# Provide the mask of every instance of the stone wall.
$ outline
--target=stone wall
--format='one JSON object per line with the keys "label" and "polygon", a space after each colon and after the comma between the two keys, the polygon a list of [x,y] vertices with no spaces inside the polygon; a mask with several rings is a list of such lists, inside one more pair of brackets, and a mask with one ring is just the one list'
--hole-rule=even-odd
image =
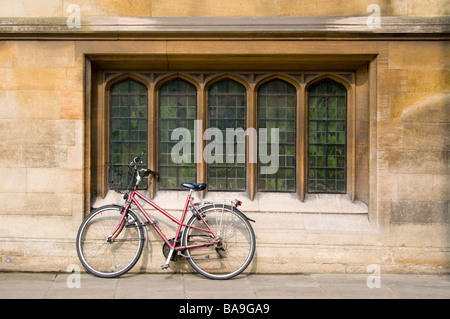
{"label": "stone wall", "polygon": [[73,255],[73,247],[74,225],[81,222],[84,207],[83,168],[84,155],[83,144],[83,89],[82,66],[74,59],[74,41],[0,41],[0,137],[0,178],[3,182],[0,188],[0,198],[6,205],[1,209],[0,225],[1,269],[6,270],[35,270],[39,271],[65,268],[67,263],[59,260]]}
{"label": "stone wall", "polygon": [[6,0],[0,0],[0,15],[4,17],[56,17],[67,16],[67,9],[72,4],[79,5],[83,16],[165,17],[234,17],[239,16],[244,17],[267,16],[293,16],[297,17],[306,16],[366,16],[366,10],[369,5],[376,4],[380,6],[384,16],[444,16],[449,14],[449,3],[444,0],[430,0],[426,1],[416,0],[301,0],[270,0],[250,1],[230,0],[225,2],[210,0],[175,0],[168,2],[164,0],[131,0],[127,1],[111,0],[92,1],[88,0],[43,0],[38,2],[31,0],[25,0],[10,2]]}
{"label": "stone wall", "polygon": [[391,132],[393,139],[383,141],[385,161],[387,161],[385,172],[387,178],[393,179],[390,194],[391,221],[397,223],[440,223],[449,224],[448,208],[449,190],[448,168],[449,118],[450,105],[448,84],[450,80],[449,65],[448,43],[425,43],[403,42],[390,44],[390,51],[389,72],[382,84],[388,93],[382,99],[390,100],[390,113],[386,114],[379,122],[381,127]]}
{"label": "stone wall", "polygon": [[[0,182],[0,271],[65,271],[70,264],[78,264],[74,243],[77,229],[92,202],[89,189],[90,161],[89,125],[86,120],[89,77],[86,54],[115,54],[124,55],[161,54],[165,56],[197,54],[283,54],[287,52],[300,55],[352,54],[373,55],[376,59],[368,62],[370,87],[365,83],[373,108],[369,115],[366,131],[370,141],[368,146],[369,194],[366,210],[348,213],[312,210],[301,212],[282,212],[264,209],[260,197],[242,207],[257,221],[254,225],[258,242],[256,257],[249,271],[263,272],[366,272],[369,264],[380,264],[382,272],[447,273],[449,268],[449,157],[450,53],[448,33],[423,34],[419,27],[411,40],[386,34],[375,40],[358,33],[352,41],[328,39],[329,31],[317,29],[315,42],[272,37],[271,41],[251,39],[250,31],[234,46],[216,39],[203,38],[173,41],[164,38],[152,39],[153,34],[144,32],[155,27],[154,21],[140,20],[138,27],[116,19],[105,37],[102,32],[112,17],[310,17],[362,17],[364,25],[367,5],[374,3],[380,4],[382,15],[404,18],[442,18],[448,15],[449,3],[443,0],[426,1],[324,1],[169,1],[153,0],[120,1],[116,0],[89,1],[81,0],[11,1],[0,0],[0,15],[8,21],[0,27]],[[140,268],[148,272],[159,271],[163,260],[160,241],[150,232],[149,254],[142,259]],[[69,4],[79,5],[82,21],[87,21],[88,29],[57,31],[65,28]],[[130,39],[115,40],[126,34],[114,30],[130,29],[144,39],[134,42]],[[262,27],[265,37],[287,20],[270,21],[274,26]],[[182,205],[182,193],[160,198],[162,204],[171,202],[171,196]],[[190,270],[186,263],[180,262],[171,270]],[[174,229],[161,220],[163,229],[169,232]],[[180,20],[175,20],[178,29],[184,28]],[[90,41],[102,35],[104,41]],[[241,20],[225,20],[238,25]],[[435,31],[436,26],[423,25]],[[349,26],[343,22],[341,29]]]}

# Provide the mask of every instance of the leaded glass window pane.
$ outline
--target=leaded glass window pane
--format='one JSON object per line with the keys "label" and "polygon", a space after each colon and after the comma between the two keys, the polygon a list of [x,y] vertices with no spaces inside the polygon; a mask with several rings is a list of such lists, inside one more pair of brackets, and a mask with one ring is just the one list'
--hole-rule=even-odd
{"label": "leaded glass window pane", "polygon": [[[218,161],[208,161],[208,188],[211,190],[245,190],[246,171],[245,164],[245,136],[243,135],[246,128],[246,91],[244,86],[237,82],[230,79],[225,79],[213,84],[209,89],[208,96],[209,128],[217,128],[221,131],[223,139],[222,148],[222,154],[217,154],[221,147],[215,147],[211,154],[215,159],[221,158],[222,164]],[[227,146],[227,130],[233,129],[239,137],[233,137]],[[234,150],[231,152],[227,152],[227,148]],[[235,129],[243,129],[238,131]]]}
{"label": "leaded glass window pane", "polygon": [[[143,84],[130,78],[128,78],[112,85],[110,89],[110,118],[109,139],[110,143],[109,162],[109,183],[111,188],[118,189],[126,189],[132,177],[128,175],[128,169],[125,165],[130,163],[134,158],[147,149],[147,128],[148,124],[147,115],[148,110],[147,95],[147,87]],[[147,167],[147,157],[143,157],[141,167]],[[146,189],[146,180],[141,182],[140,187]]]}
{"label": "leaded glass window pane", "polygon": [[[197,111],[197,94],[195,86],[182,79],[176,78],[165,83],[160,87],[159,94],[159,164],[160,181],[159,184],[160,189],[181,189],[181,184],[185,182],[195,182],[196,178],[196,168],[194,158],[194,142],[195,138],[194,125]],[[171,153],[174,146],[181,141],[182,137],[176,137],[180,140],[171,140],[172,132],[178,128],[184,128],[190,131],[190,153],[188,149],[183,152],[179,153],[178,163],[172,158]]]}
{"label": "leaded glass window pane", "polygon": [[341,85],[329,79],[325,79],[310,87],[308,91],[308,159],[308,191],[312,193],[345,193],[346,189],[346,103],[347,93],[345,88]]}
{"label": "leaded glass window pane", "polygon": [[274,174],[261,174],[261,167],[269,165],[272,163],[262,163],[258,160],[258,191],[267,191],[290,192],[295,191],[296,185],[295,173],[296,167],[295,161],[296,147],[296,90],[294,86],[280,79],[274,79],[260,86],[257,99],[258,107],[258,129],[267,128],[267,155],[274,154],[271,145],[272,138],[271,133],[272,128],[279,128],[278,162],[278,171]]}

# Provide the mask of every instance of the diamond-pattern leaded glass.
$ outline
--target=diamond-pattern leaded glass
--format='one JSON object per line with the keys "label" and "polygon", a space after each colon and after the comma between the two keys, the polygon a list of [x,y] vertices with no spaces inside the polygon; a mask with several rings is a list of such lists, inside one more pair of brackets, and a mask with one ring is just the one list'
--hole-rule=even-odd
{"label": "diamond-pattern leaded glass", "polygon": [[[159,166],[160,180],[159,185],[160,189],[180,189],[183,182],[195,182],[196,176],[196,165],[194,159],[194,141],[195,137],[194,126],[197,110],[197,94],[195,86],[180,78],[176,78],[165,83],[160,87],[159,94]],[[172,132],[177,128],[185,128],[190,131],[191,144],[190,156],[187,156],[188,152],[181,154],[181,163],[174,162],[171,155],[172,149],[180,140],[171,140]]]}
{"label": "diamond-pattern leaded glass", "polygon": [[311,86],[308,91],[308,108],[309,112],[308,131],[308,191],[312,193],[344,193],[346,190],[346,97],[347,93],[345,87],[329,79],[325,79]]}
{"label": "diamond-pattern leaded glass", "polygon": [[[125,189],[128,185],[131,177],[126,174],[128,170],[124,165],[130,163],[134,158],[147,149],[147,128],[148,124],[147,117],[148,109],[147,96],[147,87],[143,84],[130,78],[128,78],[112,85],[110,89],[110,149],[109,178],[110,186],[115,189]],[[142,166],[146,167],[147,157],[144,157]],[[143,188],[147,187],[144,180],[139,186]]]}
{"label": "diamond-pattern leaded glass", "polygon": [[294,86],[280,79],[274,79],[260,86],[258,90],[258,129],[267,128],[268,143],[267,148],[267,154],[272,154],[274,150],[271,149],[271,128],[279,128],[279,166],[278,171],[274,174],[261,174],[261,166],[265,166],[270,164],[265,164],[258,161],[258,191],[269,191],[288,192],[295,191],[296,185],[295,174],[296,166],[295,162],[296,144],[296,90]]}
{"label": "diamond-pattern leaded glass", "polygon": [[244,86],[237,82],[230,79],[225,79],[213,84],[209,89],[208,94],[209,128],[217,128],[222,132],[223,140],[223,154],[211,154],[221,159],[222,163],[215,161],[208,164],[208,188],[211,190],[245,190],[245,144],[243,150],[238,150],[237,137],[234,138],[230,145],[233,149],[234,156],[224,156],[231,155],[226,152],[227,147],[226,142],[227,129],[242,129],[242,134],[246,129],[246,90]]}

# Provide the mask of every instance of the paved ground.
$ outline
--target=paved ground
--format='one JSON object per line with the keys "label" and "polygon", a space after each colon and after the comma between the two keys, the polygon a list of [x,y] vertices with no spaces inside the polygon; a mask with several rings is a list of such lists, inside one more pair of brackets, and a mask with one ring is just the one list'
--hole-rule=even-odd
{"label": "paved ground", "polygon": [[378,278],[370,277],[370,274],[351,274],[269,275],[257,274],[241,275],[231,280],[223,281],[214,281],[195,274],[128,274],[116,279],[102,279],[83,273],[79,274],[59,273],[0,273],[0,299],[126,299],[130,298],[139,299],[202,299],[331,299],[339,298],[350,299],[356,298],[361,299],[450,299],[450,276],[381,274]]}

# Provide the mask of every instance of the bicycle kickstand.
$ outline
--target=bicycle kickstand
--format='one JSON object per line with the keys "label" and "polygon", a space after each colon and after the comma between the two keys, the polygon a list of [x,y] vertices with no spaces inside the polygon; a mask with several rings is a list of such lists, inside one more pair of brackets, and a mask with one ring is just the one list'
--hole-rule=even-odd
{"label": "bicycle kickstand", "polygon": [[173,252],[174,254],[174,249],[173,246],[170,250],[166,260],[166,263],[160,267],[163,269],[166,269],[170,267],[169,263],[171,259]]}

